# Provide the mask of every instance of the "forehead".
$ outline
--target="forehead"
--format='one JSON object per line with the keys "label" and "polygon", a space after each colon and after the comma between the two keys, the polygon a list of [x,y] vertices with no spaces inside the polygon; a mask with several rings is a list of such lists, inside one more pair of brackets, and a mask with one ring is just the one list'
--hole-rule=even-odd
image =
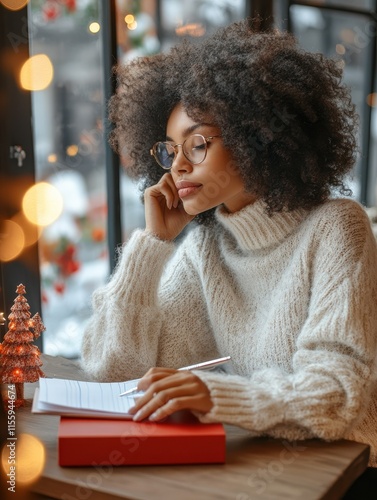
{"label": "forehead", "polygon": [[167,132],[172,132],[180,130],[184,130],[184,129],[197,123],[189,117],[185,109],[182,104],[177,104],[173,109],[168,119],[167,126]]}
{"label": "forehead", "polygon": [[204,117],[204,119],[199,122],[191,118],[187,113],[183,105],[178,103],[173,109],[168,119],[166,133],[167,136],[177,138],[177,136],[183,136],[187,135],[196,131],[200,132],[200,129],[205,128],[216,128],[211,118],[209,117]]}

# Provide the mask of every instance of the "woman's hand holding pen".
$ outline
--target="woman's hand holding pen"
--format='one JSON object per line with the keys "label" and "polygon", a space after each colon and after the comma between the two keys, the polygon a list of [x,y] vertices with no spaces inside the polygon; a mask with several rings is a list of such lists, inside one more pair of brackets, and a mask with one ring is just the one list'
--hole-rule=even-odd
{"label": "woman's hand holding pen", "polygon": [[157,184],[146,189],[144,194],[145,208],[146,229],[159,238],[165,240],[172,240],[178,236],[184,228],[195,216],[186,213],[180,200],[176,186],[170,173],[165,173]]}
{"label": "woman's hand holding pen", "polygon": [[208,388],[199,378],[190,371],[185,371],[163,368],[151,368],[139,382],[138,389],[145,392],[137,401],[134,407],[129,410],[134,416],[134,420],[139,421],[148,418],[150,420],[157,421],[165,418],[177,411],[186,409],[206,413],[211,409],[213,405]]}

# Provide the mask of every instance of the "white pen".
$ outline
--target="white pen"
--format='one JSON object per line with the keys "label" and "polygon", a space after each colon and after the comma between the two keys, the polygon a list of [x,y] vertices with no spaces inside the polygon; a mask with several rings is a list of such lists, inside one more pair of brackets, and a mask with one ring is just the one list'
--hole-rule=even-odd
{"label": "white pen", "polygon": [[[229,355],[225,357],[203,362],[188,366],[179,368],[178,371],[192,370],[196,369],[201,370],[209,369],[215,366],[223,364],[227,362],[231,359]],[[137,386],[133,388],[128,390],[118,395],[121,396],[128,395],[130,394],[138,391],[138,390]]]}

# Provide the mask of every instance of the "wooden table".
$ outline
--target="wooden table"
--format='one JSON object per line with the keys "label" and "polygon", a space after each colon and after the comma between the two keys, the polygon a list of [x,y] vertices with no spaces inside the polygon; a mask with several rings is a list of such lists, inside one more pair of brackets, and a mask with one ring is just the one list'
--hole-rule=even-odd
{"label": "wooden table", "polygon": [[[47,458],[43,474],[31,488],[36,493],[64,500],[130,499],[145,500],[197,500],[306,499],[339,499],[367,466],[370,447],[363,444],[345,440],[329,443],[314,440],[291,443],[281,440],[249,438],[244,430],[227,426],[227,451],[225,464],[215,465],[141,466],[89,468],[60,468],[57,462],[57,435],[59,416],[37,415],[30,413],[31,399],[37,384],[26,384],[25,393],[28,400],[26,406],[17,411],[17,432],[31,433],[43,442],[47,452]],[[87,380],[76,362],[62,358],[43,355],[44,369],[46,376]]]}

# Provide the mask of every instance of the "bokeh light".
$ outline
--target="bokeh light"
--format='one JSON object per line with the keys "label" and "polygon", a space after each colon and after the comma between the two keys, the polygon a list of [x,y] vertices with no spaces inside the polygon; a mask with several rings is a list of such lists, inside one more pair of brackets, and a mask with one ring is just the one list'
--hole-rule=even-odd
{"label": "bokeh light", "polygon": [[132,22],[127,24],[127,28],[132,31],[133,29],[134,31],[137,27],[137,21],[135,20]]}
{"label": "bokeh light", "polygon": [[48,56],[44,54],[36,54],[25,61],[20,72],[20,82],[22,87],[26,90],[37,91],[46,89],[50,84],[52,82],[54,73],[53,66]]}
{"label": "bokeh light", "polygon": [[[43,470],[45,462],[45,450],[44,446],[39,439],[32,435],[23,433],[17,439],[15,452],[16,462],[16,472],[17,482],[24,486],[37,480]],[[9,448],[4,445],[2,452],[1,461],[3,470],[7,474],[9,471],[9,466],[8,462],[9,456]]]}
{"label": "bokeh light", "polygon": [[50,163],[56,163],[58,158],[56,154],[53,153],[49,155],[48,154],[47,161]]}
{"label": "bokeh light", "polygon": [[99,32],[100,30],[100,24],[97,22],[91,22],[88,28],[91,33],[95,34]]}
{"label": "bokeh light", "polygon": [[76,156],[78,153],[79,149],[78,145],[72,144],[74,145],[71,145],[66,148],[66,152],[68,156]]}
{"label": "bokeh light", "polygon": [[345,28],[340,31],[340,37],[346,44],[353,45],[355,41],[355,32],[350,28]]}
{"label": "bokeh light", "polygon": [[200,37],[204,35],[206,31],[205,27],[202,24],[198,23],[191,23],[186,25],[178,26],[175,30],[176,34],[179,36],[185,36]]}
{"label": "bokeh light", "polygon": [[10,10],[15,11],[22,9],[24,7],[28,4],[29,0],[0,0],[0,4],[2,4],[2,5]]}
{"label": "bokeh light", "polygon": [[25,216],[24,212],[21,211],[11,218],[11,221],[17,223],[21,228],[23,232],[25,241],[24,242],[24,247],[30,246],[38,241],[42,231],[42,229],[29,221]]}
{"label": "bokeh light", "polygon": [[133,23],[135,20],[134,16],[131,14],[127,14],[129,15],[126,15],[124,19],[127,24]]}
{"label": "bokeh light", "polygon": [[4,220],[1,225],[0,242],[0,261],[7,262],[13,260],[23,251],[25,244],[25,238],[24,233],[22,229],[19,224],[14,221],[10,220]]}
{"label": "bokeh light", "polygon": [[344,55],[346,53],[346,49],[344,45],[342,44],[336,44],[336,52],[341,55]]}
{"label": "bokeh light", "polygon": [[40,182],[28,189],[23,198],[22,205],[23,210],[26,217],[30,222],[39,226],[47,226],[55,221],[60,215],[63,209],[63,200],[59,191],[52,185],[46,182]]}
{"label": "bokeh light", "polygon": [[377,107],[377,93],[371,93],[366,97],[366,101],[369,106],[373,107]]}

